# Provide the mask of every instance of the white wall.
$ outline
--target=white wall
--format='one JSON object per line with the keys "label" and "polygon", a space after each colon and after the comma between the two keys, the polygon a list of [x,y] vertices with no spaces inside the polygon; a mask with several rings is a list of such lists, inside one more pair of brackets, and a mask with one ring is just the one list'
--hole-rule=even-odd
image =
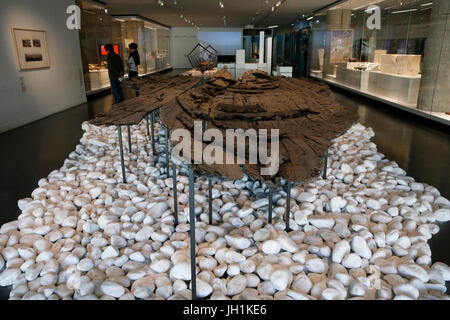
{"label": "white wall", "polygon": [[[86,102],[84,87],[78,31],[69,31],[66,26],[66,20],[68,16],[66,12],[67,6],[74,4],[74,0],[0,0],[0,132],[4,132],[82,103]],[[17,58],[12,31],[12,27],[31,29],[46,30],[51,67],[46,69],[20,71]],[[21,88],[20,77],[23,77],[26,89],[23,93]]]}
{"label": "white wall", "polygon": [[241,32],[242,34],[243,28],[201,28],[199,31],[195,28],[180,28],[174,27],[171,31],[171,60],[173,68],[192,68],[186,55],[198,44],[197,32]]}

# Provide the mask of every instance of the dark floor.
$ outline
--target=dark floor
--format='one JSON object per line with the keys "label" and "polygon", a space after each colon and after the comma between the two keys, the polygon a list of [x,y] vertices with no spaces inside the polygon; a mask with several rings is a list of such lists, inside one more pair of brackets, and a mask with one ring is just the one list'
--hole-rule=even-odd
{"label": "dark floor", "polygon": [[[0,208],[0,225],[16,219],[20,213],[16,203],[18,199],[28,197],[36,187],[39,179],[46,176],[52,171],[60,168],[70,152],[74,150],[82,135],[81,123],[91,118],[97,113],[107,111],[111,106],[112,98],[109,94],[93,97],[86,103],[14,130],[0,134],[0,149],[2,153],[0,160]],[[395,161],[411,176],[419,182],[425,182],[438,188],[444,197],[450,198],[450,177],[448,173],[450,168],[450,133],[445,127],[388,106],[337,88],[332,88],[336,100],[345,106],[357,110],[362,124],[373,128],[379,152],[384,153],[388,159]],[[430,242],[434,261],[440,261],[450,264],[450,222],[441,226],[441,231]],[[9,295],[7,288],[0,288],[0,299],[7,299]],[[180,71],[174,70],[168,74],[175,74]]]}

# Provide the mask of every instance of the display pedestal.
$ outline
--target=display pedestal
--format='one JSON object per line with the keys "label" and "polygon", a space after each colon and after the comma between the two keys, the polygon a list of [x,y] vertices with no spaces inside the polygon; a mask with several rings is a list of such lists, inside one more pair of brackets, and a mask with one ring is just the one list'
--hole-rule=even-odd
{"label": "display pedestal", "polygon": [[110,82],[108,72],[108,70],[98,70],[94,71],[89,71],[87,80],[89,81],[90,85],[90,90],[88,91],[93,91],[105,88],[109,86],[110,86]]}
{"label": "display pedestal", "polygon": [[421,77],[422,76],[406,76],[394,74],[389,74],[377,71],[370,72],[367,92],[373,95],[392,100],[399,103],[410,106],[415,107],[417,106]]}
{"label": "display pedestal", "polygon": [[272,73],[276,76],[279,76],[292,77],[293,69],[293,67],[285,66],[277,66],[277,70]]}

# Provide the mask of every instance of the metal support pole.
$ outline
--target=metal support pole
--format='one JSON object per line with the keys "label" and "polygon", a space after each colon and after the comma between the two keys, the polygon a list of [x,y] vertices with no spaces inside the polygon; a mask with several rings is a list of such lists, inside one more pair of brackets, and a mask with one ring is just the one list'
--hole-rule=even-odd
{"label": "metal support pole", "polygon": [[126,178],[125,168],[124,159],[123,145],[122,136],[121,126],[118,126],[118,130],[119,144],[121,161],[122,171],[123,183],[127,183]]}
{"label": "metal support pole", "polygon": [[291,192],[291,182],[287,181],[286,189],[287,195],[286,212],[286,232],[289,232],[290,230],[289,224],[290,218],[290,210]]}
{"label": "metal support pole", "polygon": [[323,173],[322,175],[323,179],[326,179],[327,174],[327,170],[328,156],[328,148],[326,151],[324,162],[324,166]]}
{"label": "metal support pole", "polygon": [[169,168],[170,165],[169,160],[169,145],[168,141],[169,137],[169,129],[166,125],[165,130],[165,142],[166,164],[166,171],[167,177],[170,177],[170,173]]}
{"label": "metal support pole", "polygon": [[272,202],[273,199],[272,194],[272,189],[269,188],[268,201],[268,223],[271,224],[272,222],[272,213],[273,209]]}
{"label": "metal support pole", "polygon": [[151,130],[152,144],[152,148],[153,154],[155,157],[156,153],[155,142],[154,125],[154,114],[152,111],[151,116]]}
{"label": "metal support pole", "polygon": [[189,202],[190,224],[190,248],[191,270],[192,297],[192,300],[196,300],[197,297],[196,292],[196,265],[195,248],[196,244],[195,239],[195,224],[196,218],[195,214],[194,185],[194,175],[193,168],[189,165]]}
{"label": "metal support pole", "polygon": [[174,162],[172,165],[173,175],[172,173],[173,179],[173,191],[174,209],[174,219],[175,228],[178,224],[178,209],[177,190],[177,180],[176,165]]}
{"label": "metal support pole", "polygon": [[129,153],[132,153],[132,147],[131,138],[131,134],[130,125],[127,125],[128,135],[128,141],[129,149]]}
{"label": "metal support pole", "polygon": [[208,193],[209,211],[209,224],[213,225],[213,217],[212,200],[212,179],[210,178],[208,178]]}
{"label": "metal support pole", "polygon": [[146,122],[147,136],[150,136],[149,121],[149,116],[147,113],[146,118]]}

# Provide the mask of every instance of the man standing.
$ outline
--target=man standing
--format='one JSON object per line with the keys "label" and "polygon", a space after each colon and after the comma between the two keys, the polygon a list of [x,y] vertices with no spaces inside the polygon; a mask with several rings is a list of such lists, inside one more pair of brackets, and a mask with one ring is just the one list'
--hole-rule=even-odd
{"label": "man standing", "polygon": [[112,93],[114,97],[115,103],[118,103],[124,100],[123,92],[121,87],[121,83],[119,80],[124,74],[124,69],[123,62],[119,55],[114,52],[113,44],[106,44],[105,49],[108,53],[107,58],[108,70],[111,86]]}

